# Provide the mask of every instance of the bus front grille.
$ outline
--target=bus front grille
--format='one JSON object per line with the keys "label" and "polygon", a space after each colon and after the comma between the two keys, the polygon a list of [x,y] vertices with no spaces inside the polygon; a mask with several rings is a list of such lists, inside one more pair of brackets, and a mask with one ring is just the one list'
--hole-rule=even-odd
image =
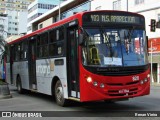
{"label": "bus front grille", "polygon": [[121,83],[107,83],[107,85],[112,86],[121,86],[130,85],[134,85],[139,83],[139,81],[135,81],[133,82]]}

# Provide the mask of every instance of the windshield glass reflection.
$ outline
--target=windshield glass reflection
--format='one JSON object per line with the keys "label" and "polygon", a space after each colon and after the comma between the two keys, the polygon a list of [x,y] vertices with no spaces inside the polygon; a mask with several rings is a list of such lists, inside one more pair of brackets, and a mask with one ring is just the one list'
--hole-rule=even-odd
{"label": "windshield glass reflection", "polygon": [[133,29],[85,29],[86,35],[85,39],[85,43],[82,49],[83,63],[84,65],[97,66],[105,67],[108,66],[135,66],[146,65],[148,62],[146,51],[147,51],[146,44],[145,31],[143,30],[135,29],[131,28]]}

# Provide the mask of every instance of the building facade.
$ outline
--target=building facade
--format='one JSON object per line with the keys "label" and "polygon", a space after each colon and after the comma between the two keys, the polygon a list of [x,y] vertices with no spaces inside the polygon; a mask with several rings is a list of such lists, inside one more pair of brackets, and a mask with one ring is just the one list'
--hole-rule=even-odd
{"label": "building facade", "polygon": [[7,27],[8,36],[22,34],[20,33],[25,33],[27,32],[27,28],[23,26],[27,26],[27,20],[26,22],[27,16],[27,8],[30,3],[34,1],[35,0],[0,0],[0,13],[7,14],[8,18],[8,29]]}
{"label": "building facade", "polygon": [[8,28],[8,19],[7,14],[0,14],[0,39],[6,39],[7,38]]}
{"label": "building facade", "polygon": [[63,19],[72,15],[78,12],[85,11],[91,10],[90,9],[91,6],[90,1],[83,0],[79,0],[78,2],[74,0],[66,0],[63,2],[61,1],[63,0],[59,1],[59,5],[45,13],[39,17],[33,20],[29,23],[28,22],[28,26],[31,26],[32,29],[29,29],[31,30],[26,33],[30,33],[34,31],[50,25],[54,23],[55,21],[56,23],[59,19]]}
{"label": "building facade", "polygon": [[[35,0],[33,3],[28,6],[28,19],[27,23],[28,21],[27,28],[27,33],[31,33],[32,32],[32,28],[31,25],[32,21],[43,14],[52,9],[61,3],[62,2],[67,0],[53,0],[55,1],[51,0]],[[43,26],[39,26],[40,28]],[[51,22],[49,21],[48,21],[46,22]]]}

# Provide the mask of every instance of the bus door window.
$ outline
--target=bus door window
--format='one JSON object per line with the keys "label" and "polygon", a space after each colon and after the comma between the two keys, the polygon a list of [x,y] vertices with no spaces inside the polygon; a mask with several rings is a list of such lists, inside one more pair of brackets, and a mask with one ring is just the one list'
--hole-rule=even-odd
{"label": "bus door window", "polygon": [[[73,28],[69,28],[68,31],[68,38],[69,42],[68,47],[69,50],[68,55],[68,71],[69,85],[69,89],[72,91],[76,91],[76,95],[74,95],[74,97],[78,97],[78,93],[77,92],[79,91],[79,87],[78,74],[79,73],[78,68],[78,47],[77,43],[78,39],[78,31],[77,27],[71,27]],[[73,96],[71,91],[70,93],[69,91],[69,95]]]}
{"label": "bus door window", "polygon": [[74,71],[75,67],[74,69],[75,65],[75,46],[76,48],[74,36],[74,31],[72,31],[70,32],[71,38],[70,37],[71,43],[71,51],[70,49],[71,55],[71,65],[72,75],[71,77],[72,79],[73,84],[76,78],[75,77],[75,69]]}
{"label": "bus door window", "polygon": [[13,84],[13,64],[15,60],[15,45],[13,46],[11,46],[10,53],[11,51],[10,60],[10,76],[11,84]]}
{"label": "bus door window", "polygon": [[29,69],[29,74],[30,88],[33,89],[37,89],[36,84],[37,84],[36,75],[36,64],[35,60],[36,60],[35,56],[36,52],[36,37],[35,36],[30,38],[29,37],[29,42],[28,45],[29,45],[28,49],[29,47],[28,51],[29,55],[28,53],[28,63],[29,67],[28,65]]}
{"label": "bus door window", "polygon": [[32,55],[32,59],[34,62],[36,58],[35,57],[35,46],[33,44],[31,49]]}

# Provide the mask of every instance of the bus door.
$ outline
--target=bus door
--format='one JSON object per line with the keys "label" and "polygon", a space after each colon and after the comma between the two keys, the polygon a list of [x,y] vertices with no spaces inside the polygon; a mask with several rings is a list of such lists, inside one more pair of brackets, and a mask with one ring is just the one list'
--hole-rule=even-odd
{"label": "bus door", "polygon": [[12,85],[13,83],[13,61],[15,56],[14,52],[15,54],[14,46],[11,46],[10,49],[10,81]]}
{"label": "bus door", "polygon": [[68,27],[67,32],[67,39],[68,37],[67,42],[67,71],[68,87],[68,91],[69,97],[80,98],[80,95],[79,90],[80,92],[79,85],[79,72],[78,55],[78,26],[76,25],[77,26]]}
{"label": "bus door", "polygon": [[29,41],[28,46],[29,50],[28,48],[28,63],[29,77],[29,83],[30,89],[32,89],[36,90],[37,88],[36,73],[36,37],[32,37],[27,41]]}

